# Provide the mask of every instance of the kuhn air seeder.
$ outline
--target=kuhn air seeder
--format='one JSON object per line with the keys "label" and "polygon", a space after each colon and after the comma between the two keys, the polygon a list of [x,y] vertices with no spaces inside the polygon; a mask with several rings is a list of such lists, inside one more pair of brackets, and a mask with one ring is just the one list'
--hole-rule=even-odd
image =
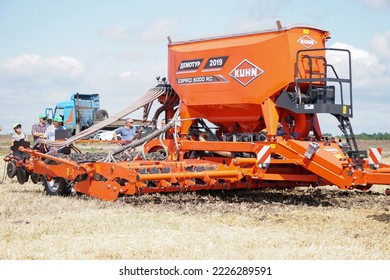
{"label": "kuhn air seeder", "polygon": [[[158,85],[121,112],[63,142],[43,142],[54,150],[65,146],[73,148],[74,142],[143,107],[145,124],[156,127],[156,120],[162,116],[168,120],[167,124],[146,137],[138,139],[109,153],[84,154],[77,151],[68,155],[52,152],[46,154],[27,147],[19,148],[27,156],[13,170],[22,184],[30,176],[34,182],[42,181],[48,194],[68,194],[72,188],[77,192],[112,201],[120,195],[131,195],[162,192],[180,192],[205,190],[335,185],[344,190],[353,188],[367,190],[373,184],[390,184],[390,166],[380,162],[380,149],[371,149],[368,153],[358,148],[350,122],[353,113],[352,98],[351,59],[349,50],[325,48],[325,43],[329,37],[329,32],[309,26],[291,26],[283,28],[279,25],[278,29],[264,32],[173,43],[169,39],[168,52],[168,80],[160,79]],[[337,142],[332,138],[323,138],[317,114],[331,114],[338,120],[340,129],[345,136],[345,142]],[[339,62],[345,61],[339,72],[327,59],[331,56],[337,56]],[[152,104],[156,99],[161,106],[151,115]]]}

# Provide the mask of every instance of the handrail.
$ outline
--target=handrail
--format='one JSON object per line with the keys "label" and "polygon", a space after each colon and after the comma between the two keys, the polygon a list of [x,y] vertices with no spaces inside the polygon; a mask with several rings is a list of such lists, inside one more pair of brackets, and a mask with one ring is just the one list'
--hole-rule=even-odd
{"label": "handrail", "polygon": [[[332,48],[319,48],[315,49],[299,50],[296,55],[295,72],[295,91],[296,93],[294,102],[297,104],[297,99],[301,104],[302,96],[300,85],[302,83],[309,83],[309,91],[311,91],[313,87],[313,83],[318,82],[324,82],[326,88],[327,82],[334,82],[339,84],[340,89],[340,93],[341,105],[344,105],[345,100],[344,95],[343,84],[349,84],[349,96],[351,111],[351,117],[352,115],[352,80],[351,59],[351,55],[350,51],[346,49]],[[316,55],[311,56],[303,53],[317,52],[315,51],[333,51],[346,52],[348,56],[348,72],[346,78],[340,78],[333,65],[328,63],[325,57]],[[299,71],[300,64],[299,59],[303,60],[306,59],[308,60],[309,70],[309,78],[304,77],[302,78]],[[317,73],[313,72],[313,59],[319,60],[318,59],[324,62],[325,73]],[[335,77],[329,78],[328,75],[328,66],[331,70]],[[313,74],[319,76],[314,79]],[[320,77],[322,74],[325,77]]]}

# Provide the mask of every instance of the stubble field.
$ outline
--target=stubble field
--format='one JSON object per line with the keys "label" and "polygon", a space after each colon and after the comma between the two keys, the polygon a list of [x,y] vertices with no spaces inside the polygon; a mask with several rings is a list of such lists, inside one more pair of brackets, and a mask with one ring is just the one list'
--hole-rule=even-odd
{"label": "stubble field", "polygon": [[[122,198],[112,203],[78,195],[67,197],[51,197],[44,194],[42,186],[29,183],[20,186],[15,179],[6,178],[3,182],[4,163],[0,168],[0,259],[61,259],[136,259],[140,260],[163,259],[192,259],[196,260],[215,259],[330,259],[354,260],[359,259],[390,259],[390,197],[383,194],[386,186],[374,186],[370,192],[340,191],[333,187],[319,188],[300,188],[292,190],[260,190],[228,191],[149,195]],[[386,151],[390,151],[390,143],[365,142],[364,146],[382,146]],[[3,148],[1,157],[7,152]]]}

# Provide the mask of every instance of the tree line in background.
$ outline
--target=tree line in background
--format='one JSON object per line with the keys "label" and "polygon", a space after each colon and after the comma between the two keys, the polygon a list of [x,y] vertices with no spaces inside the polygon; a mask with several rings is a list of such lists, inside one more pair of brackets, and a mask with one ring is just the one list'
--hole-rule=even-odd
{"label": "tree line in background", "polygon": [[390,133],[386,132],[385,133],[381,132],[377,132],[379,133],[367,134],[369,133],[363,133],[355,135],[356,139],[360,139],[364,140],[368,139],[373,140],[390,140]]}
{"label": "tree line in background", "polygon": [[[355,138],[357,139],[364,140],[390,140],[390,133],[386,132],[380,132],[371,134],[362,132],[364,133],[359,134],[355,134]],[[329,133],[324,133],[323,136],[333,136]],[[340,135],[342,136],[338,136],[336,137],[344,138],[344,135]]]}

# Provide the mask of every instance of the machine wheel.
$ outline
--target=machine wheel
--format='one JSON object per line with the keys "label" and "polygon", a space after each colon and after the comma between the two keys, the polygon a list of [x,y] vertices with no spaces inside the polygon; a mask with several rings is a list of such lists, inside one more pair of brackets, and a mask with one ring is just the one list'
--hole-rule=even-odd
{"label": "machine wheel", "polygon": [[71,189],[68,182],[63,178],[59,177],[54,178],[50,180],[48,180],[45,176],[43,179],[43,184],[46,194],[51,195],[57,195],[66,196],[70,194],[71,193]]}
{"label": "machine wheel", "polygon": [[29,174],[24,167],[17,167],[16,176],[18,181],[21,185],[28,181],[29,178]]}
{"label": "machine wheel", "polygon": [[97,110],[97,111],[95,115],[95,119],[96,121],[100,121],[104,120],[108,118],[108,114],[106,110],[102,109],[101,109]]}
{"label": "machine wheel", "polygon": [[40,175],[35,173],[31,173],[30,177],[32,182],[32,183],[37,184],[39,181],[40,183]]}
{"label": "machine wheel", "polygon": [[16,175],[17,169],[15,162],[11,161],[9,161],[7,165],[7,175],[9,178],[13,178]]}

